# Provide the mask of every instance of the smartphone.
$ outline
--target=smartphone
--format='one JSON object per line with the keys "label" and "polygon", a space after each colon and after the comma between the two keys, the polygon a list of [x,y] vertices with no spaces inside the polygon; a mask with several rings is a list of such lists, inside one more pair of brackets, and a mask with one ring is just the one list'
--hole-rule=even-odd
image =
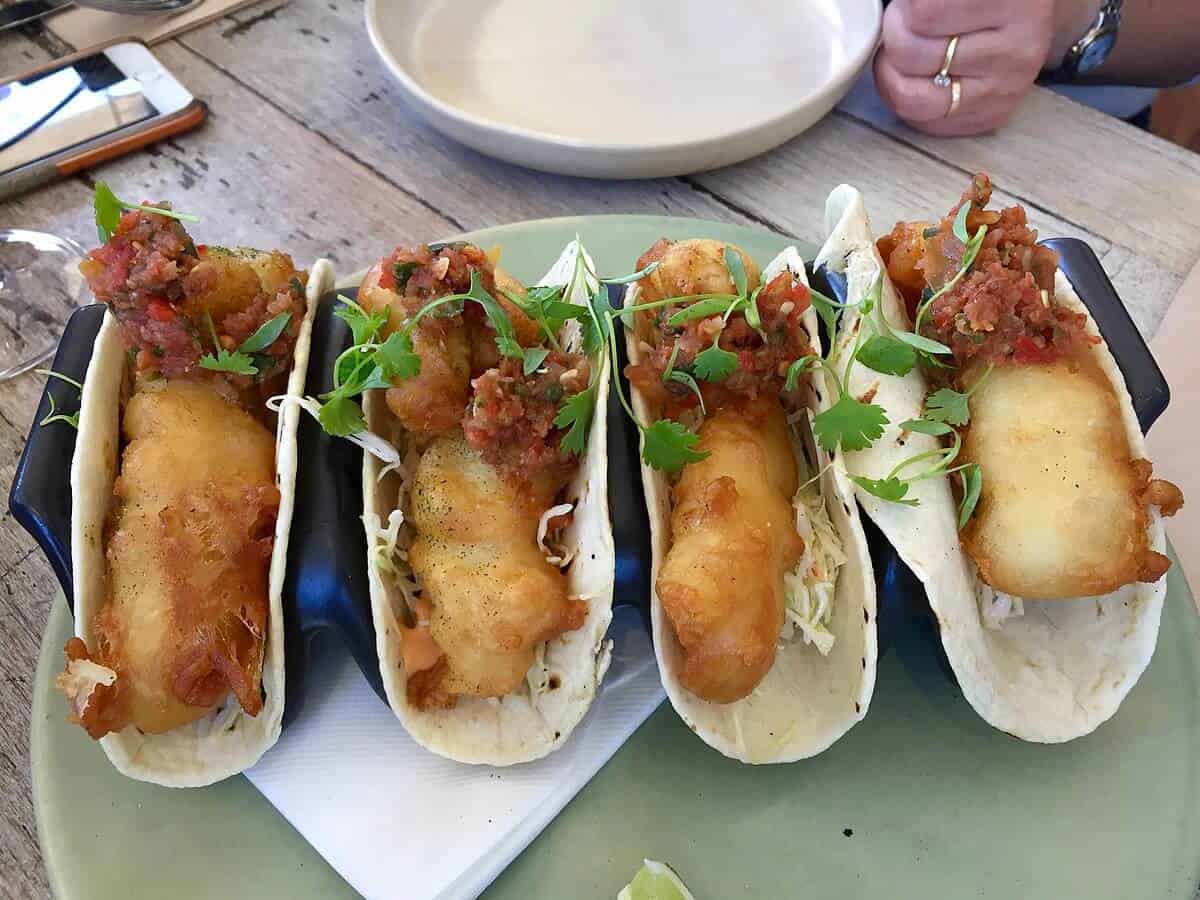
{"label": "smartphone", "polygon": [[124,41],[60,60],[0,85],[0,199],[11,197],[53,179],[68,175],[198,125],[204,118],[207,108],[186,90],[143,43]]}

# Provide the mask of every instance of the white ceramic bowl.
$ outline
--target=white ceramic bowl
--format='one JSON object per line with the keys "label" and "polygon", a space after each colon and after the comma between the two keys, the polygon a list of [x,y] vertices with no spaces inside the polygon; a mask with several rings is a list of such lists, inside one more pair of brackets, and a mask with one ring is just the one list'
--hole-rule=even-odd
{"label": "white ceramic bowl", "polygon": [[590,177],[629,178],[667,176],[720,167],[765,152],[810,127],[838,102],[872,54],[881,28],[881,0],[426,0],[366,0],[366,23],[373,45],[417,111],[438,130],[486,154],[545,171]]}

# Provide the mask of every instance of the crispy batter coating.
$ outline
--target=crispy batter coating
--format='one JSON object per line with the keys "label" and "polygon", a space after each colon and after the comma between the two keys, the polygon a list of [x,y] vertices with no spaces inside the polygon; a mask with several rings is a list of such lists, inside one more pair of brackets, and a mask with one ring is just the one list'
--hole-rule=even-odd
{"label": "crispy batter coating", "polygon": [[[412,333],[414,350],[421,359],[421,370],[416,376],[399,382],[385,393],[387,405],[408,431],[424,436],[450,433],[458,427],[468,403],[470,386],[471,358],[468,336],[461,317],[449,318],[425,317]],[[404,298],[392,288],[379,284],[386,271],[385,260],[372,267],[365,276],[358,293],[358,303],[368,311],[388,310],[389,316],[388,329],[392,332],[402,329],[410,313]]]}
{"label": "crispy batter coating", "polygon": [[587,602],[568,598],[564,574],[545,560],[535,541],[540,515],[551,505],[561,483],[546,476],[530,484],[505,479],[459,436],[436,439],[422,455],[414,480],[411,517],[418,534],[409,556],[425,599],[432,603],[429,629],[444,655],[435,666],[410,676],[408,690],[410,702],[422,709],[453,706],[458,696],[501,697],[519,688],[533,662],[535,646],[582,625],[587,613]]}
{"label": "crispy batter coating", "polygon": [[[192,379],[210,383],[254,413],[262,409],[262,400],[281,391],[287,377],[306,308],[305,288],[307,273],[295,269],[292,259],[283,252],[196,245],[179,221],[151,212],[130,209],[121,218],[119,228],[103,246],[91,252],[78,266],[98,300],[107,304],[119,323],[123,341],[134,352],[135,370],[142,376]],[[271,345],[256,354],[256,376],[212,371],[200,365],[203,356],[214,352],[213,333],[223,349],[234,350],[270,318],[283,313],[291,313],[287,326]]]}
{"label": "crispy batter coating", "polygon": [[[107,531],[108,597],[95,616],[96,645],[89,649],[79,640],[68,646],[69,668],[59,683],[71,692],[76,717],[94,738],[132,724],[147,733],[162,733],[202,717],[232,692],[248,714],[257,715],[262,705],[260,684],[269,606],[267,579],[280,491],[275,487],[274,438],[270,431],[203,383],[161,381],[134,395],[125,412],[122,431],[127,442],[114,492],[115,506]],[[116,682],[80,696],[71,676],[79,676],[84,657],[117,673]]]}
{"label": "crispy batter coating", "polygon": [[[658,241],[637,260],[636,269],[641,270],[653,262],[659,262],[658,267],[639,282],[641,304],[673,297],[710,293],[735,293],[736,289],[724,260],[725,243],[712,239],[691,239],[675,241],[664,238]],[[755,261],[739,247],[735,247],[746,271],[748,284],[751,289],[759,284],[760,272]],[[635,318],[635,331],[640,339],[650,341],[652,318],[650,313],[639,313]]]}
{"label": "crispy batter coating", "polygon": [[672,542],[656,582],[657,592],[684,653],[680,681],[688,690],[709,701],[728,704],[748,695],[769,671],[774,659],[785,611],[784,574],[797,564],[805,545],[795,530],[791,500],[797,488],[797,468],[782,407],[777,400],[761,399],[741,412],[726,407],[710,415],[699,430],[699,449],[711,453],[706,459],[686,466],[675,488],[671,524]]}
{"label": "crispy batter coating", "polygon": [[1157,581],[1170,565],[1166,557],[1149,548],[1147,503],[1157,503],[1170,515],[1183,500],[1176,487],[1150,478],[1150,463],[1132,459],[1113,385],[1100,371],[1085,358],[1082,362],[996,367],[970,399],[971,421],[963,445],[963,461],[979,463],[984,473],[980,504],[962,536],[964,547],[975,561],[985,582],[1000,591],[1027,599],[1059,599],[1106,594],[1135,581]]}

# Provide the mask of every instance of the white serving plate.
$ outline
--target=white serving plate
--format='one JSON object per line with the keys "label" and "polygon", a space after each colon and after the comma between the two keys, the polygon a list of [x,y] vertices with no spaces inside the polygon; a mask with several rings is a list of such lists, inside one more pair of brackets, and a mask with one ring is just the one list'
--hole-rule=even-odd
{"label": "white serving plate", "polygon": [[878,0],[542,0],[366,0],[366,23],[373,45],[415,109],[439,131],[486,154],[545,171],[589,177],[632,178],[677,175],[727,165],[767,151],[807,129],[829,111],[846,92],[876,47],[883,12]]}

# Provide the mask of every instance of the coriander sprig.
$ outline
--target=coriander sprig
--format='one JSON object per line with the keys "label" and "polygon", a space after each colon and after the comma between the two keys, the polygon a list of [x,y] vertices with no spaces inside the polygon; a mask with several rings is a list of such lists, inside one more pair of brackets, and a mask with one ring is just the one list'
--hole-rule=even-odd
{"label": "coriander sprig", "polygon": [[[55,399],[53,393],[48,393],[49,409],[48,414],[37,423],[42,427],[60,421],[78,430],[80,410],[70,414],[63,413],[57,411]],[[51,369],[36,369],[37,374],[62,381],[74,387],[82,393],[83,387],[82,383],[69,376]]]}
{"label": "coriander sprig", "polygon": [[187,222],[199,222],[199,217],[153,206],[129,203],[118,198],[104,181],[100,181],[95,184],[93,203],[98,236],[101,243],[106,243],[118,229],[122,210],[137,210]]}
{"label": "coriander sprig", "polygon": [[956,215],[952,230],[956,238],[964,244],[965,248],[960,267],[953,276],[936,291],[923,298],[918,308],[913,333],[919,335],[923,321],[934,301],[952,289],[966,274],[973,264],[980,250],[988,227],[981,223],[974,236],[970,236],[967,231],[966,220],[972,206],[971,202],[963,202]]}
{"label": "coriander sprig", "polygon": [[[588,268],[581,249],[577,263],[577,273],[581,267],[585,273],[583,283],[586,290],[588,317],[585,323],[584,345],[606,353],[614,372],[613,381],[620,403],[643,437],[643,458],[648,465],[661,470],[674,471],[689,463],[702,459],[709,454],[694,449],[699,437],[679,423],[668,419],[659,419],[647,425],[641,422],[633,410],[617,372],[618,356],[616,320],[641,307],[625,307],[619,310],[610,306],[604,286],[612,284],[626,284],[639,280],[652,272],[658,266],[657,261],[634,274],[613,278],[601,278]],[[598,370],[587,390],[570,398],[555,420],[555,426],[572,428],[563,439],[563,447],[577,434],[580,448],[595,404],[598,379]],[[692,384],[698,394],[699,388],[692,378]],[[594,291],[587,276],[596,283]],[[676,371],[675,375],[684,377],[683,371]]]}
{"label": "coriander sprig", "polygon": [[266,321],[234,351],[227,350],[220,343],[210,314],[206,310],[204,317],[216,351],[216,355],[208,354],[201,357],[200,366],[208,370],[242,375],[258,375],[260,370],[252,355],[262,353],[279,338],[291,320],[292,312],[283,312]]}

